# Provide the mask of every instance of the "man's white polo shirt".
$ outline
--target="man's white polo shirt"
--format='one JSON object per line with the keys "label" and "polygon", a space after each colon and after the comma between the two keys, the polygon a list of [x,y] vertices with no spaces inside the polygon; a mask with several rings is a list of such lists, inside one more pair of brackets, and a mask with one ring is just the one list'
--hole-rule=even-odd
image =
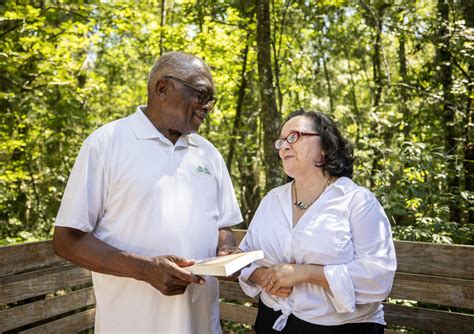
{"label": "man's white polo shirt", "polygon": [[[84,142],[70,176],[56,220],[56,226],[72,227],[90,233],[114,247],[130,252],[147,256],[176,255],[191,259],[199,259],[215,256],[219,228],[239,224],[242,219],[228,172],[222,157],[213,145],[197,134],[181,136],[175,146],[155,128],[139,107],[135,114],[108,124],[97,130]],[[218,305],[218,282],[209,276],[205,286],[190,285],[183,296],[166,297],[146,283],[132,279],[92,273],[97,303],[96,320],[96,332],[171,333],[211,333],[220,332]]]}

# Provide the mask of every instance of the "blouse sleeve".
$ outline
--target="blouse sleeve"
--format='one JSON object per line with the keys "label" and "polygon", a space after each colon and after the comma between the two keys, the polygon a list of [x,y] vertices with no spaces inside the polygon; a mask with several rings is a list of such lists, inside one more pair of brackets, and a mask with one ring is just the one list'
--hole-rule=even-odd
{"label": "blouse sleeve", "polygon": [[379,302],[387,298],[390,292],[396,268],[396,256],[389,222],[383,208],[374,196],[368,190],[356,193],[349,208],[349,215],[354,251],[354,257],[352,261],[346,264],[326,265],[324,269],[325,276],[329,284],[330,290],[329,296],[333,303],[338,313],[354,312],[356,304]]}
{"label": "blouse sleeve", "polygon": [[[239,277],[239,281],[241,288],[245,294],[253,298],[260,294],[262,288],[258,285],[252,282],[249,278],[253,272],[261,266],[254,262],[248,267],[242,269]],[[262,204],[261,203],[255,214],[245,236],[238,247],[245,252],[255,250],[255,246],[252,241],[253,241],[253,225],[258,223],[259,218],[259,210]]]}

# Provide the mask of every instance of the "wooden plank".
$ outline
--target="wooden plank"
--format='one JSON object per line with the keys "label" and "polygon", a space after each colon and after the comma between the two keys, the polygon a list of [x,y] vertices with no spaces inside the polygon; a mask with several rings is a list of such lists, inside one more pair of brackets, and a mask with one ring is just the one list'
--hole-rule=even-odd
{"label": "wooden plank", "polygon": [[[396,248],[399,265],[398,271],[439,276],[455,277],[459,278],[474,279],[474,267],[469,264],[474,255],[474,246],[462,245],[449,245],[419,242],[399,241],[395,241]],[[54,255],[52,248],[52,242],[50,240],[40,242],[28,243],[17,245],[0,247],[0,277],[2,277],[40,266],[45,266],[57,263],[63,263],[66,261]],[[233,230],[239,244],[247,230],[237,229]]]}
{"label": "wooden plank", "polygon": [[410,273],[468,279],[474,280],[474,267],[471,260],[474,258],[474,246],[460,245],[446,245],[429,243],[400,241],[395,242],[398,266],[397,271]]}
{"label": "wooden plank", "polygon": [[396,273],[395,278],[390,296],[392,298],[414,300],[427,303],[447,305],[457,307],[474,309],[474,281],[454,278],[448,278],[424,275],[401,273]]}
{"label": "wooden plank", "polygon": [[36,268],[46,267],[55,264],[65,264],[67,261],[55,255],[52,249],[52,243],[49,239],[48,241],[34,242],[8,246],[0,246],[0,277],[3,277],[27,271]]}
{"label": "wooden plank", "polygon": [[259,299],[255,299],[248,296],[242,291],[238,282],[236,281],[229,281],[219,280],[220,288],[220,298],[228,299],[229,300],[244,301],[248,302],[257,303]]}
{"label": "wooden plank", "polygon": [[[474,257],[474,246],[466,245],[452,245],[428,243],[424,242],[395,241],[395,246],[397,255],[398,265],[397,272],[403,272],[439,276],[468,279],[474,280],[474,267],[471,262]],[[245,237],[246,230],[238,229],[234,229],[234,234],[238,243]]]}
{"label": "wooden plank", "polygon": [[75,333],[89,329],[94,327],[95,309],[90,309],[79,313],[39,326],[20,332],[26,334],[40,333],[45,334],[68,333]]}
{"label": "wooden plank", "polygon": [[84,284],[91,283],[91,275],[90,271],[70,264],[64,266],[40,270],[34,272],[16,275],[0,279],[0,305],[14,302],[41,295],[47,293]]}
{"label": "wooden plank", "polygon": [[15,307],[4,309],[0,311],[0,332],[9,330],[56,316],[65,313],[92,305],[95,303],[93,288],[87,288],[71,292],[64,295],[46,299]]}
{"label": "wooden plank", "polygon": [[254,325],[257,314],[257,310],[255,307],[251,307],[247,306],[234,304],[225,302],[220,302],[220,318],[223,320],[227,320],[239,323],[246,324]]}
{"label": "wooden plank", "polygon": [[453,333],[460,334],[467,333],[472,334],[474,329],[474,315],[420,308],[416,307],[410,307],[392,304],[384,303],[385,313],[385,321],[390,325],[397,325],[436,332],[437,333]]}

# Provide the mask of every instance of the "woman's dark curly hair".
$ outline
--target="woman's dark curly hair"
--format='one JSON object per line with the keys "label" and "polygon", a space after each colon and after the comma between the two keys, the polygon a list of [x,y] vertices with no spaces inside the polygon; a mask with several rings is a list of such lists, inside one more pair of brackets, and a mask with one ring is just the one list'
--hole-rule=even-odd
{"label": "woman's dark curly hair", "polygon": [[292,113],[283,124],[285,124],[291,119],[297,116],[303,116],[313,120],[313,127],[316,132],[320,134],[321,142],[322,147],[325,153],[324,159],[320,164],[316,163],[316,166],[321,167],[331,175],[339,177],[344,176],[350,178],[353,176],[353,162],[354,162],[352,145],[343,137],[335,123],[330,117],[319,111],[306,111],[303,108]]}

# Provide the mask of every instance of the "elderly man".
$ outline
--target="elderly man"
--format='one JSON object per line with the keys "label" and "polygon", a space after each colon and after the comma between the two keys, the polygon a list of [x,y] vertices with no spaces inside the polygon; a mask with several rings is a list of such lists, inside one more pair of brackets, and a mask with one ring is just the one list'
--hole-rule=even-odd
{"label": "elderly man", "polygon": [[235,251],[235,240],[228,226],[239,224],[242,220],[229,175],[222,157],[213,145],[195,133],[215,104],[213,83],[209,68],[200,58],[181,52],[171,52],[160,57],[151,70],[148,83],[148,102],[146,106],[140,106],[134,114],[110,123],[97,130],[84,142],[70,176],[56,221],[53,242],[55,253],[93,272],[93,280],[97,304],[95,332],[160,333],[220,333],[218,303],[218,281],[212,277],[198,277],[185,270],[192,260],[226,254]]}

